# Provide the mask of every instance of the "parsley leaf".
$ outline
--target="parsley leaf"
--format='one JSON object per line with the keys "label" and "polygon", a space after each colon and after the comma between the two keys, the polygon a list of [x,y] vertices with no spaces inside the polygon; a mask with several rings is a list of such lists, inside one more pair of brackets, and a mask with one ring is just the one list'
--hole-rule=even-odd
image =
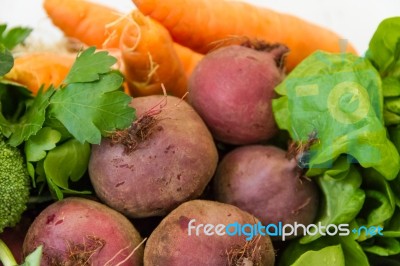
{"label": "parsley leaf", "polygon": [[81,143],[74,139],[71,139],[49,151],[44,161],[44,170],[46,174],[46,178],[50,188],[56,195],[58,199],[63,199],[63,193],[76,194],[86,194],[90,192],[86,191],[78,191],[69,189],[69,178],[72,181],[77,181],[85,174],[90,156],[90,145],[87,143]]}
{"label": "parsley leaf", "polygon": [[7,31],[7,25],[5,24],[0,24],[0,43],[1,43],[9,50],[11,50],[24,41],[29,35],[32,31],[32,29],[27,27],[16,27],[12,28]]}
{"label": "parsley leaf", "polygon": [[37,95],[32,101],[31,105],[28,107],[26,112],[17,123],[11,125],[12,133],[9,139],[9,144],[13,146],[17,146],[29,139],[29,137],[36,134],[42,127],[46,117],[46,110],[49,104],[49,100],[54,92],[54,88],[50,87],[47,91],[43,92],[40,90]]}
{"label": "parsley leaf", "polygon": [[110,67],[116,63],[117,59],[109,55],[107,51],[103,51],[95,53],[96,47],[91,47],[81,52],[77,58],[66,78],[63,83],[91,82],[99,79],[101,74],[105,73],[110,72]]}
{"label": "parsley leaf", "polygon": [[0,42],[0,76],[4,76],[6,74],[10,71],[14,64],[14,60],[12,55],[10,51],[2,44]]}
{"label": "parsley leaf", "polygon": [[[79,54],[64,82],[60,87],[41,88],[35,98],[28,94],[21,88],[17,90],[9,90],[10,86],[14,86],[17,84],[6,84],[0,79],[0,132],[7,137],[10,145],[15,146],[23,145],[27,161],[27,168],[36,189],[36,183],[41,183],[39,191],[40,194],[46,183],[52,195],[58,199],[62,199],[64,194],[91,193],[87,191],[80,191],[70,188],[71,182],[78,181],[86,174],[90,152],[90,144],[99,144],[103,136],[115,130],[129,127],[135,118],[135,109],[130,106],[131,97],[122,91],[123,76],[119,72],[111,69],[117,60],[106,52],[96,52],[95,47],[91,47]],[[4,31],[0,24],[0,36]],[[13,97],[11,92],[17,93],[17,97]]]}
{"label": "parsley leaf", "polygon": [[135,115],[134,109],[128,106],[132,98],[119,90],[123,80],[122,76],[116,73],[111,73],[106,75],[102,75],[98,81],[86,83],[76,83],[70,84],[55,93],[51,100],[49,111],[49,115],[58,119],[76,139],[82,143],[86,141],[93,144],[99,144],[101,140],[101,136],[105,134],[106,132],[128,127],[134,119]]}

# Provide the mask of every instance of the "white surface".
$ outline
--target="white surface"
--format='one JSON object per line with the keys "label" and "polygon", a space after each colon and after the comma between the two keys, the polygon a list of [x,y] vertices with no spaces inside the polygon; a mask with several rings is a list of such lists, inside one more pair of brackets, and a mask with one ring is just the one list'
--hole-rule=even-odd
{"label": "white surface", "polygon": [[[352,43],[361,55],[367,50],[369,40],[381,20],[388,17],[395,16],[400,16],[400,0],[289,0],[245,0],[258,6],[264,6],[282,12],[293,14],[333,30]],[[22,25],[34,27],[33,37],[44,42],[52,41],[62,36],[61,32],[53,26],[47,17],[43,9],[41,0],[0,0],[0,22],[15,26],[16,25]],[[135,8],[131,0],[92,0],[107,5],[124,12]]]}

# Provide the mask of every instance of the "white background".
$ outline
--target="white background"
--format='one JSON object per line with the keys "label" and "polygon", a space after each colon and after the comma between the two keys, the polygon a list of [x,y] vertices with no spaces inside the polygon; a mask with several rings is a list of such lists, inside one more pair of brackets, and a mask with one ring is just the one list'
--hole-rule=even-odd
{"label": "white background", "polygon": [[[293,14],[331,29],[335,31],[354,45],[361,55],[367,50],[369,40],[381,20],[388,17],[395,16],[400,16],[400,0],[292,0],[245,0],[248,2],[283,12]],[[51,42],[57,39],[61,38],[62,34],[59,30],[52,26],[43,9],[41,0],[0,0],[0,22],[12,25],[32,26],[35,30],[32,34],[32,38],[38,39],[45,43]],[[93,0],[93,1],[105,4],[123,12],[127,12],[134,8],[134,4],[129,0]]]}

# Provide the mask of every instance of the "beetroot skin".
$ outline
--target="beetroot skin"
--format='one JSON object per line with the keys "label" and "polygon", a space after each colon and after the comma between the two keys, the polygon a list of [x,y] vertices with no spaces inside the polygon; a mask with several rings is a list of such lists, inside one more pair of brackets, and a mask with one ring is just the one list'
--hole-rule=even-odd
{"label": "beetroot skin", "polygon": [[319,194],[316,184],[311,180],[303,177],[301,171],[298,167],[296,159],[287,159],[285,150],[272,146],[252,145],[237,148],[227,154],[222,160],[217,169],[214,181],[215,196],[217,200],[225,203],[232,204],[254,215],[265,225],[272,223],[294,224],[295,222],[307,225],[313,222],[317,214]]}
{"label": "beetroot skin", "polygon": [[207,124],[215,139],[225,143],[239,145],[256,143],[267,140],[276,135],[277,129],[272,110],[271,103],[275,95],[274,89],[284,78],[283,59],[288,50],[285,46],[278,45],[269,47],[269,51],[259,51],[251,48],[235,45],[218,49],[208,54],[198,63],[189,80],[189,101]]}
{"label": "beetroot skin", "polygon": [[[218,152],[210,132],[199,116],[189,104],[179,98],[171,96],[154,95],[133,98],[132,105],[136,109],[138,120],[142,120],[143,115],[150,111],[159,110],[152,120],[152,126],[148,133],[139,134],[147,136],[144,140],[139,140],[135,149],[129,152],[125,152],[126,147],[119,143],[115,144],[108,138],[104,138],[100,145],[93,145],[89,166],[89,173],[91,181],[98,197],[105,203],[129,217],[138,218],[157,216],[163,216],[185,201],[197,198],[202,194],[213,175],[217,166],[218,158]],[[159,104],[164,102],[165,106],[159,109]]]}
{"label": "beetroot skin", "polygon": [[[40,245],[43,245],[43,253],[41,265],[107,265],[115,265],[127,259],[122,265],[126,266],[143,265],[143,245],[140,245],[142,240],[139,234],[130,221],[121,214],[98,202],[86,199],[73,197],[75,198],[67,198],[52,204],[42,211],[36,218],[30,227],[26,235],[23,246],[23,254],[27,255]],[[134,254],[130,256],[135,247],[139,247]]]}
{"label": "beetroot skin", "polygon": [[145,249],[144,262],[144,266],[185,266],[194,265],[198,266],[215,265],[256,265],[273,266],[275,261],[275,255],[271,240],[268,235],[262,236],[258,234],[249,241],[244,234],[231,236],[227,235],[218,235],[214,233],[207,235],[201,229],[205,228],[200,226],[197,234],[196,229],[191,228],[189,233],[189,223],[194,226],[202,224],[207,227],[214,225],[222,224],[227,225],[232,223],[247,224],[255,225],[259,221],[252,215],[234,206],[213,201],[201,200],[193,200],[182,204],[165,217],[152,233],[147,241]]}

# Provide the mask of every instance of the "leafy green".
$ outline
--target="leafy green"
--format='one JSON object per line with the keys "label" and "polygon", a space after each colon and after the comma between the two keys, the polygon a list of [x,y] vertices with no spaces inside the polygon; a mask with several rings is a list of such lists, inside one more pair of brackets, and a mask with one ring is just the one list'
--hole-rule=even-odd
{"label": "leafy green", "polygon": [[[131,125],[135,117],[135,109],[130,106],[131,98],[122,91],[123,76],[111,68],[117,60],[106,52],[97,52],[93,46],[79,54],[64,82],[60,87],[41,88],[35,97],[26,94],[26,90],[17,84],[12,84],[0,81],[0,132],[7,137],[10,145],[23,147],[25,152],[27,169],[32,179],[34,187],[37,188],[37,183],[41,184],[38,193],[42,193],[45,183],[54,197],[61,200],[65,194],[89,193],[89,190],[74,189],[72,185],[86,175],[90,151],[90,144],[100,144],[101,138],[118,129],[123,129]],[[16,99],[17,105],[13,100],[10,104],[10,98]]]}
{"label": "leafy green", "polygon": [[[99,80],[88,83],[77,83],[69,84],[60,90],[52,97],[49,112],[50,116],[58,119],[76,139],[83,143],[86,141],[90,143],[99,144],[102,136],[111,131],[129,126],[134,116],[133,109],[128,107],[131,100],[124,92],[118,90],[122,84],[123,79],[119,74],[111,73],[105,76],[101,76]],[[115,106],[127,106],[126,108],[115,108]]]}
{"label": "leafy green", "polygon": [[342,249],[340,245],[331,245],[333,246],[328,246],[316,251],[310,250],[301,255],[292,265],[293,266],[314,265],[337,266],[345,266],[345,260]]}
{"label": "leafy green", "polygon": [[[360,188],[362,180],[361,175],[354,165],[352,165],[342,156],[335,162],[332,168],[323,173],[323,175],[317,176],[315,180],[319,185],[322,192],[321,199],[320,216],[317,218],[315,223],[320,223],[325,226],[332,224],[340,224],[349,223],[354,219],[361,209],[364,203],[365,197],[365,192]],[[308,243],[322,236],[320,234],[304,236],[300,241],[302,243]]]}
{"label": "leafy green", "polygon": [[55,193],[58,199],[63,199],[63,193],[75,194],[90,193],[89,191],[78,191],[69,189],[69,180],[73,181],[77,181],[85,174],[89,160],[90,154],[90,146],[87,142],[81,143],[75,139],[71,139],[61,144],[50,150],[44,160],[44,170],[46,174],[47,181],[50,187],[51,191]]}
{"label": "leafy green", "polygon": [[379,72],[382,79],[382,84],[384,100],[384,121],[387,126],[395,126],[400,124],[400,17],[392,17],[383,20],[378,26],[370,41],[368,50],[365,57],[372,62],[372,63]]}
{"label": "leafy green", "polygon": [[117,62],[116,58],[109,56],[108,52],[104,51],[99,52],[95,53],[96,47],[90,47],[82,52],[81,52],[64,81],[64,82],[69,84],[74,83],[90,82],[95,81],[100,79],[100,74],[104,74],[109,72],[111,66]]}
{"label": "leafy green", "polygon": [[14,59],[11,52],[2,44],[0,42],[0,76],[3,76],[11,70],[14,64]]}
{"label": "leafy green", "polygon": [[389,76],[393,76],[400,77],[400,17],[393,17],[382,20],[375,32],[370,41],[368,50],[366,56],[374,65],[378,70],[383,78]]}
{"label": "leafy green", "polygon": [[[303,265],[311,266],[330,265],[342,265],[351,266],[355,265],[360,266],[369,266],[368,259],[361,247],[351,236],[328,236],[326,237],[320,238],[310,243],[303,244],[298,240],[292,241],[284,251],[278,264],[280,266],[285,266],[294,265],[298,266]],[[307,256],[310,260],[305,264],[301,264]],[[328,251],[332,252],[334,254],[327,254]]]}
{"label": "leafy green", "polygon": [[361,242],[362,247],[364,251],[375,254],[381,256],[387,256],[400,254],[400,239],[398,239],[390,237],[375,237],[367,241]]}
{"label": "leafy green", "polygon": [[61,140],[61,135],[58,131],[53,129],[49,127],[44,127],[35,135],[30,137],[25,143],[25,147],[24,147],[27,165],[28,171],[32,179],[32,183],[35,188],[36,186],[35,171],[35,167],[34,163],[40,161],[46,157],[47,151],[51,150],[55,148],[57,143]]}
{"label": "leafy green", "polygon": [[7,25],[5,24],[0,24],[0,43],[4,45],[4,47],[8,49],[9,50],[11,50],[24,41],[29,35],[32,31],[32,29],[27,27],[15,27],[8,30],[7,29]]}
{"label": "leafy green", "polygon": [[[388,181],[381,175],[377,172],[371,169],[363,169],[363,177],[364,179],[362,187],[366,194],[366,198],[365,203],[356,220],[359,225],[372,226],[383,225],[385,222],[390,220],[393,215],[395,211],[396,204],[395,197],[391,188]],[[365,237],[367,236],[361,235],[358,240],[361,241],[367,238]]]}
{"label": "leafy green", "polygon": [[[375,169],[390,181],[396,177],[400,169],[400,159],[398,151],[393,144],[387,137],[387,131],[383,124],[383,100],[380,75],[368,60],[349,54],[333,54],[319,51],[314,53],[301,62],[286,78],[281,84],[276,87],[276,92],[281,96],[273,101],[273,108],[276,120],[280,128],[288,131],[293,139],[298,142],[306,142],[313,131],[317,133],[318,142],[311,147],[308,174],[314,176],[322,173],[331,166],[340,155],[348,155],[349,161],[358,162],[362,167]],[[387,167],[388,163],[392,167]]]}
{"label": "leafy green", "polygon": [[42,127],[44,123],[46,115],[46,110],[50,103],[49,100],[54,92],[54,88],[50,88],[44,92],[40,89],[37,95],[32,101],[24,114],[17,123],[12,124],[11,129],[12,133],[9,139],[9,143],[13,146],[17,146],[29,139],[29,137],[36,134]]}
{"label": "leafy green", "polygon": [[36,162],[46,157],[46,152],[55,148],[57,143],[61,140],[61,134],[57,131],[51,128],[47,127],[43,127],[37,134],[29,138],[25,143],[25,150],[26,160],[30,162]]}
{"label": "leafy green", "polygon": [[[301,62],[276,89],[278,96],[273,102],[273,108],[276,120],[280,129],[287,131],[292,139],[300,143],[309,142],[311,134],[317,134],[317,141],[310,147],[306,175],[315,180],[321,191],[321,202],[318,216],[314,223],[329,224],[349,224],[352,229],[349,236],[305,236],[292,242],[282,254],[281,265],[318,265],[331,263],[333,257],[338,258],[337,264],[341,266],[343,257],[345,265],[399,265],[400,246],[400,67],[400,16],[382,20],[369,43],[369,48],[364,58],[348,54],[331,54],[323,52],[316,52]],[[380,233],[371,235],[360,228],[379,228]]]}
{"label": "leafy green", "polygon": [[5,75],[10,71],[14,64],[14,59],[11,50],[15,48],[19,44],[21,43],[28,37],[32,30],[31,28],[19,27],[15,27],[7,30],[7,24],[0,24],[0,77]]}

